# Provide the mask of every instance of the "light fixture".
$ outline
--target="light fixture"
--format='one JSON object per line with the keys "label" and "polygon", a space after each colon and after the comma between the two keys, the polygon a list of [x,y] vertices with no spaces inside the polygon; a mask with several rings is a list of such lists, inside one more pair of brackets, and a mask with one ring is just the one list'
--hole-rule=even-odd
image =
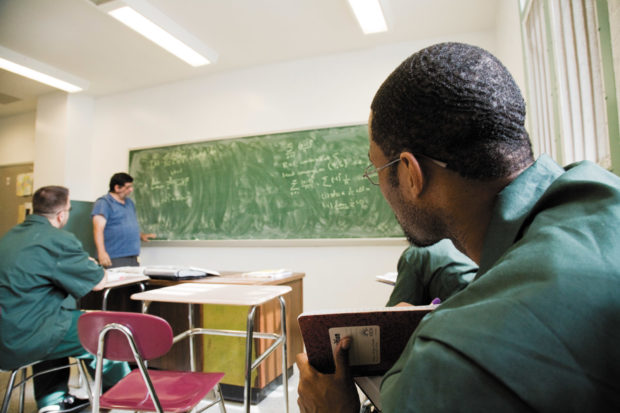
{"label": "light fixture", "polygon": [[0,68],[48,85],[65,91],[71,93],[82,91],[88,87],[89,82],[36,60],[20,54],[7,48],[0,46]]}
{"label": "light fixture", "polygon": [[187,63],[194,67],[214,63],[217,59],[217,53],[211,49],[145,0],[91,0],[98,7],[113,17]]}
{"label": "light fixture", "polygon": [[378,0],[348,0],[351,7],[364,33],[369,34],[387,31],[387,25],[380,5]]}

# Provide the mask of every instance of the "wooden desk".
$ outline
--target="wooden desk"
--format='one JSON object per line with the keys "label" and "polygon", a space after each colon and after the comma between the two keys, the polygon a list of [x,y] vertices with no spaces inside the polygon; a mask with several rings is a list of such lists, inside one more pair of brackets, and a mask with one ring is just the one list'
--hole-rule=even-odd
{"label": "wooden desk", "polygon": [[[281,329],[279,334],[263,331],[254,332],[256,311],[257,307],[277,299],[280,303],[280,320],[286,320],[286,306],[283,296],[291,292],[293,288],[286,286],[262,285],[263,286],[236,284],[194,283],[183,283],[172,286],[156,289],[132,295],[131,299],[149,302],[184,303],[189,305],[188,318],[189,329],[175,337],[175,342],[189,336],[191,368],[195,370],[195,354],[192,335],[200,334],[230,337],[242,337],[246,340],[245,353],[245,371],[244,402],[246,413],[250,412],[252,382],[251,379],[252,373],[278,346],[282,346],[283,381],[285,400],[285,412],[288,412],[287,370],[286,349],[286,323],[281,323]],[[192,318],[192,304],[227,305],[234,306],[249,307],[246,330],[214,329],[195,327]],[[270,340],[269,346],[263,351],[258,351],[253,359],[254,339]]]}
{"label": "wooden desk", "polygon": [[[220,384],[226,400],[244,401],[244,369],[243,356],[245,348],[245,340],[235,337],[201,336],[196,348],[197,369],[228,372]],[[292,287],[292,291],[284,297],[287,311],[287,353],[288,373],[292,373],[296,354],[303,352],[303,342],[296,317],[303,312],[303,283],[304,273],[295,273],[285,277],[274,279],[253,278],[241,276],[242,271],[226,271],[219,277],[208,277],[203,279],[183,281],[202,284],[261,285],[279,285]],[[193,320],[204,328],[245,330],[246,326],[248,307],[237,306],[205,304],[193,306]],[[261,401],[282,381],[282,362],[280,352],[274,352],[266,358],[254,373],[252,381],[251,402],[255,404]],[[188,306],[182,304],[154,302],[150,306],[149,313],[158,315],[166,319],[171,325],[176,336],[188,328]],[[259,331],[277,332],[280,328],[279,304],[275,299],[257,307],[255,329]],[[175,345],[165,357],[151,362],[152,366],[168,369],[190,370],[190,363],[186,346]],[[149,280],[148,289],[178,284],[178,282]],[[255,347],[260,354],[269,346],[264,340],[257,340]]]}

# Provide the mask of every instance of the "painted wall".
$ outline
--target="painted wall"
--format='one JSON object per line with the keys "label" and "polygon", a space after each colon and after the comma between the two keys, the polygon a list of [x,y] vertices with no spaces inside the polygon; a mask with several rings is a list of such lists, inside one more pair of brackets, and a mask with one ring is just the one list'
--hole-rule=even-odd
{"label": "painted wall", "polygon": [[4,118],[0,118],[0,165],[8,165],[26,163],[31,163],[34,159],[35,131],[34,127],[35,119],[35,111]]}

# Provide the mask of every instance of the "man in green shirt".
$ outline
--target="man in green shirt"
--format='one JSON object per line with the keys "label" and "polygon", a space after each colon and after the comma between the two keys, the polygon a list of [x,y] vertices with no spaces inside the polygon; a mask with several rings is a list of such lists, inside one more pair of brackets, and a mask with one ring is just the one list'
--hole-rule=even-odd
{"label": "man in green shirt", "polygon": [[[620,178],[587,161],[562,168],[545,155],[534,161],[528,135],[524,127],[525,105],[519,90],[506,68],[492,55],[477,47],[452,42],[429,46],[407,59],[383,82],[372,103],[369,123],[371,171],[366,176],[377,175],[379,186],[413,245],[427,247],[446,237],[479,267],[473,281],[458,292],[459,282],[450,297],[420,323],[398,361],[384,376],[380,390],[383,413],[479,411],[523,412],[620,411],[620,259]],[[310,367],[304,354],[297,357],[300,371],[299,404],[302,412],[356,412],[360,404],[347,367],[348,338],[337,347],[335,375],[322,375]],[[446,268],[441,277],[457,275]]]}
{"label": "man in green shirt", "polygon": [[457,292],[463,289],[472,281],[479,267],[465,255],[458,251],[448,239],[444,239],[430,246],[422,247],[411,245],[402,253],[397,265],[397,278],[392,292],[386,306],[393,306],[405,303],[412,305],[426,305],[437,299],[444,301]]}
{"label": "man in green shirt", "polygon": [[[75,301],[90,291],[102,289],[106,279],[105,272],[83,249],[81,244],[74,235],[61,229],[67,223],[71,207],[68,189],[57,186],[49,186],[38,189],[33,196],[33,215],[28,216],[24,222],[14,227],[0,239],[0,345],[0,366],[4,369],[10,369],[39,360],[47,360],[43,364],[51,365],[64,364],[58,360],[73,357],[90,358],[94,365],[94,358],[81,346],[77,333],[77,321],[82,312],[76,309]],[[68,394],[68,369],[40,376],[34,379],[35,396],[40,413],[77,411],[88,405],[88,400],[78,399]],[[111,386],[130,371],[127,363],[106,361],[105,386]],[[32,369],[36,372],[40,369],[36,366]]]}

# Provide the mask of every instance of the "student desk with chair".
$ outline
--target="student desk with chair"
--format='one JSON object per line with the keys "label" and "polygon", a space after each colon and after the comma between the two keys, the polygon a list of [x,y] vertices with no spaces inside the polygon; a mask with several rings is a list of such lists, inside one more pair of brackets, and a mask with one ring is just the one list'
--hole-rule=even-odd
{"label": "student desk with chair", "polygon": [[[220,276],[210,276],[206,278],[178,281],[148,279],[147,291],[133,294],[132,299],[141,302],[149,301],[148,312],[168,320],[176,337],[192,328],[215,330],[233,330],[243,332],[243,336],[221,335],[200,335],[188,338],[194,345],[191,358],[186,345],[175,345],[167,355],[148,364],[152,367],[166,369],[189,370],[193,364],[197,371],[226,371],[221,383],[224,396],[227,400],[245,402],[246,382],[247,344],[245,336],[250,327],[248,323],[251,315],[254,340],[251,357],[257,365],[252,374],[250,400],[252,404],[258,403],[283,381],[283,363],[281,351],[275,351],[259,361],[255,356],[265,353],[273,344],[273,340],[260,339],[261,334],[272,335],[280,333],[280,323],[283,303],[285,308],[286,327],[287,371],[289,376],[292,372],[296,353],[303,352],[303,343],[296,318],[303,310],[303,273],[297,272],[271,277],[267,276],[244,276],[242,271],[223,271]],[[199,286],[215,286],[228,287],[228,292],[238,291],[239,296],[236,300],[220,301],[213,295],[207,294],[206,298],[197,298],[198,294],[190,298],[189,292],[203,289],[203,293],[213,290]],[[268,291],[274,287],[280,287],[276,296],[270,297]],[[186,285],[182,290],[166,290],[166,288]],[[222,293],[226,288],[218,288]],[[269,287],[261,292],[263,286]]]}
{"label": "student desk with chair", "polygon": [[[245,341],[244,391],[243,396],[245,411],[250,413],[252,382],[252,372],[258,368],[267,357],[281,347],[285,410],[288,413],[288,383],[286,322],[280,324],[279,331],[255,331],[256,313],[257,308],[270,302],[280,301],[280,320],[286,320],[286,306],[284,296],[293,289],[289,286],[201,283],[183,283],[132,295],[132,299],[145,301],[148,305],[152,302],[175,303],[186,304],[188,308],[188,329],[174,337],[175,342],[185,338],[189,338],[189,356],[192,371],[196,371],[195,352],[193,341],[195,335],[218,336],[228,338],[238,337]],[[194,323],[191,310],[194,305],[218,305],[235,306],[248,309],[245,329],[222,329],[201,327],[206,322]],[[232,351],[231,345],[220,349],[207,349],[206,344],[203,354],[212,352],[216,356],[222,357],[222,353]],[[255,350],[254,341],[261,342],[258,338],[268,342],[268,347],[261,351],[257,345]],[[205,363],[205,368],[211,370],[215,367],[209,363]],[[210,314],[203,312],[203,316],[207,321]],[[229,365],[227,369],[219,369],[227,372],[233,366]]]}

